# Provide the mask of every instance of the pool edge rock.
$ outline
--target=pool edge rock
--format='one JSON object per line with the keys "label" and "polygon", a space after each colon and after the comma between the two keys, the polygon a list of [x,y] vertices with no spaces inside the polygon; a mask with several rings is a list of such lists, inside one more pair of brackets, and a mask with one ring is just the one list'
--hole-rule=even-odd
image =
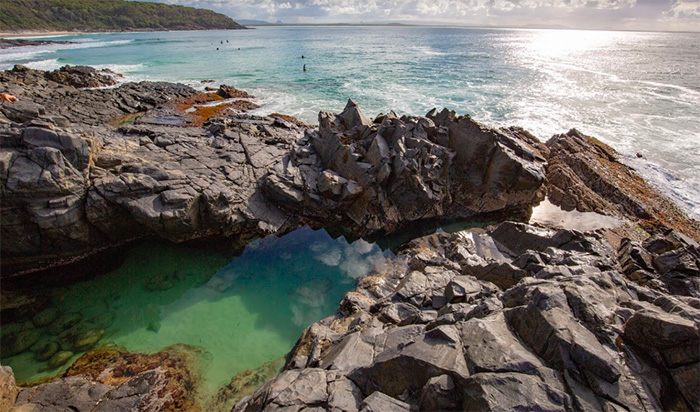
{"label": "pool edge rock", "polygon": [[111,412],[141,410],[146,411],[199,411],[201,406],[196,398],[197,362],[195,358],[200,355],[198,349],[184,345],[175,345],[154,354],[129,353],[118,347],[109,346],[89,351],[64,373],[62,377],[40,385],[19,389],[13,408],[6,411],[14,411],[69,410],[83,412]]}
{"label": "pool edge rock", "polygon": [[[439,233],[411,241],[399,252],[395,266],[359,279],[356,290],[346,293],[336,314],[308,327],[290,354],[284,372],[232,408],[234,412],[272,410],[298,411],[308,408],[349,411],[394,410],[398,411],[519,410],[698,410],[700,387],[700,304],[698,259],[700,254],[697,243],[673,232],[647,239],[633,254],[627,244],[615,251],[599,234],[541,228],[507,221],[489,231],[468,231],[451,234]],[[673,290],[659,281],[667,269],[658,265],[646,268],[649,277],[640,277],[632,262],[641,254],[659,263],[667,253],[676,255],[673,278],[687,287]]]}

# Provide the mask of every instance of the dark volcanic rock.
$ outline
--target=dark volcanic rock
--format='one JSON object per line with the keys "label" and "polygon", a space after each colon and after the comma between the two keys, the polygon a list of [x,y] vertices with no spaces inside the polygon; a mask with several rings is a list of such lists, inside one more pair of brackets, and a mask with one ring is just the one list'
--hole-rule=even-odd
{"label": "dark volcanic rock", "polygon": [[[329,386],[310,402],[301,397],[279,403],[278,392],[309,373],[350,380],[358,389],[352,397],[361,405],[341,410],[551,410],[698,410],[700,344],[698,326],[700,305],[690,298],[663,295],[627,279],[613,249],[599,237],[566,230],[554,231],[506,221],[486,234],[475,231],[448,234],[440,233],[410,242],[399,254],[394,266],[360,280],[356,291],[348,293],[337,314],[308,327],[289,356],[285,372],[236,405],[234,411],[284,410],[316,407],[332,410],[326,400],[336,396],[336,389]],[[492,272],[477,272],[472,268],[492,262],[511,265],[523,273],[519,280],[499,283]],[[681,260],[687,259],[689,251],[680,247]],[[349,304],[362,301],[360,295],[374,304]],[[397,306],[396,316],[389,316],[389,309]],[[482,277],[494,278],[500,288]]]}
{"label": "dark volcanic rock", "polygon": [[51,44],[69,44],[74,43],[67,41],[58,41],[52,40],[50,41],[36,40],[18,39],[0,38],[0,50],[14,47],[37,46]]}
{"label": "dark volcanic rock", "polygon": [[57,83],[79,88],[90,88],[117,85],[117,82],[114,78],[114,73],[106,69],[99,71],[97,69],[87,66],[68,66],[46,73],[46,78]]}
{"label": "dark volcanic rock", "polygon": [[[182,85],[155,83],[126,84],[114,89],[83,90],[57,84],[52,75],[20,67],[0,74],[0,79],[15,89],[24,108],[36,104],[37,110],[18,110],[15,104],[2,104],[0,110],[11,122],[1,127],[0,177],[2,182],[2,263],[4,276],[19,271],[57,265],[95,251],[141,237],[157,235],[175,242],[215,235],[248,238],[278,232],[289,218],[262,195],[258,184],[275,162],[282,158],[302,132],[296,125],[279,127],[269,118],[222,118],[215,127],[181,127],[153,124],[127,125],[117,129],[105,124],[135,113],[158,108],[156,116],[184,116],[184,109],[210,98]],[[88,80],[96,74],[93,69],[65,68],[56,72],[70,82],[74,75]]]}
{"label": "dark volcanic rock", "polygon": [[453,112],[429,113],[427,117],[399,117],[392,113],[380,116],[372,121],[366,117],[353,101],[349,101],[341,114],[319,113],[319,130],[307,134],[265,180],[265,193],[282,207],[331,227],[338,227],[354,235],[367,235],[379,232],[393,232],[414,221],[448,217],[455,219],[487,214],[524,218],[529,217],[531,206],[543,200],[544,160],[537,150],[519,138],[479,124],[467,116],[457,118]]}

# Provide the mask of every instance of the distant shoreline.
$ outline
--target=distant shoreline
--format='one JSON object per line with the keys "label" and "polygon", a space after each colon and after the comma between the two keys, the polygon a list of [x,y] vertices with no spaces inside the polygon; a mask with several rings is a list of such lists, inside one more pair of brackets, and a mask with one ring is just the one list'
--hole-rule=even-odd
{"label": "distant shoreline", "polygon": [[127,33],[140,33],[163,32],[174,32],[197,31],[229,31],[251,29],[248,27],[243,25],[244,29],[193,29],[189,30],[185,29],[174,30],[154,29],[146,29],[148,28],[133,30],[116,30],[94,31],[54,31],[50,30],[42,31],[38,30],[26,31],[0,31],[0,37],[6,38],[27,37],[44,36],[48,37],[53,36],[74,35],[91,34]]}
{"label": "distant shoreline", "polygon": [[51,36],[87,34],[92,32],[74,31],[28,31],[14,32],[10,31],[8,32],[0,32],[0,37],[10,38],[15,37],[23,37],[46,36]]}

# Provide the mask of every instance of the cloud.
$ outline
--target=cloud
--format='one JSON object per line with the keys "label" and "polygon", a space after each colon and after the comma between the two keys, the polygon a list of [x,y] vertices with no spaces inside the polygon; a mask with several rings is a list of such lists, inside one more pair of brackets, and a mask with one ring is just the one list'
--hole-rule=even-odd
{"label": "cloud", "polygon": [[672,5],[672,6],[664,15],[666,18],[676,20],[695,20],[700,25],[700,1],[676,0]]}
{"label": "cloud", "polygon": [[[700,0],[259,0],[156,0],[160,2],[207,8],[224,13],[236,19],[255,19],[273,22],[279,20],[289,23],[314,23],[335,22],[362,23],[381,22],[436,23],[478,25],[517,26],[542,25],[551,26],[565,26],[573,28],[674,29],[690,29],[698,30],[700,21]],[[680,27],[677,22],[686,22]]]}

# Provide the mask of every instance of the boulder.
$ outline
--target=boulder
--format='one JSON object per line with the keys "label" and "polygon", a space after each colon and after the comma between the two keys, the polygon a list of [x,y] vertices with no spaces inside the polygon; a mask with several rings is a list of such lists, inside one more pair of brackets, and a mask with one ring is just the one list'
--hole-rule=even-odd
{"label": "boulder", "polygon": [[632,343],[642,348],[654,348],[661,349],[683,347],[695,348],[690,351],[696,351],[700,342],[700,332],[696,323],[675,315],[658,311],[644,310],[639,310],[624,324],[624,336]]}
{"label": "boulder", "polygon": [[513,410],[568,410],[572,407],[569,395],[562,391],[548,385],[535,376],[515,373],[480,373],[466,380],[463,390],[463,401],[462,410],[472,411],[483,410],[496,410],[500,411]]}
{"label": "boulder", "polygon": [[411,412],[410,405],[406,403],[378,391],[376,391],[362,401],[360,412]]}
{"label": "boulder", "polygon": [[0,412],[7,412],[11,411],[14,405],[19,389],[16,385],[13,372],[11,368],[7,366],[0,366]]}

